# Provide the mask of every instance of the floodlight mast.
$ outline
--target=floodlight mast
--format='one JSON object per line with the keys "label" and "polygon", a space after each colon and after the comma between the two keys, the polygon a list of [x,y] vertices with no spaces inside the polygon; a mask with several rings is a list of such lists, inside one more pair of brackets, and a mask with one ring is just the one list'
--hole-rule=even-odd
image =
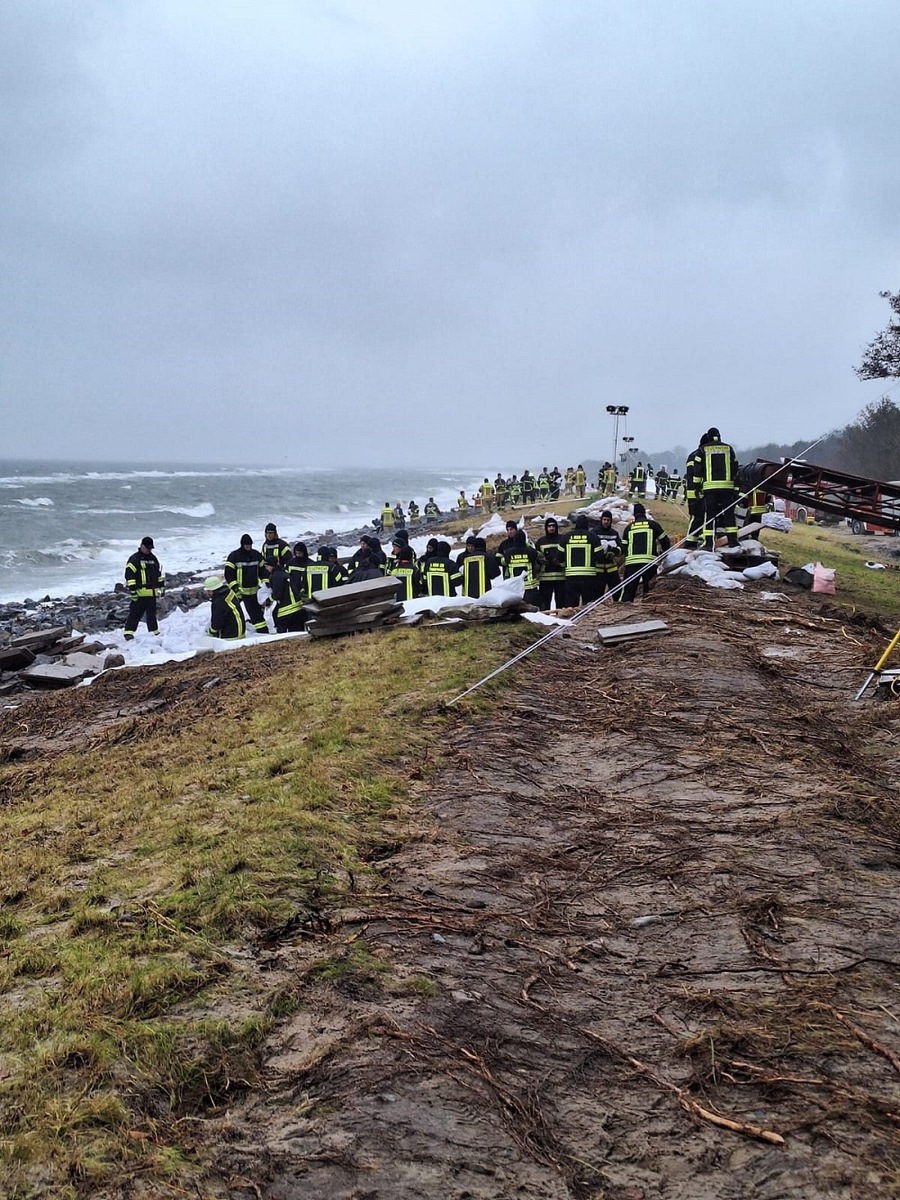
{"label": "floodlight mast", "polygon": [[613,417],[614,425],[614,447],[611,461],[614,465],[617,459],[619,436],[618,438],[619,424],[620,417],[626,417],[629,411],[629,407],[624,405],[607,405],[606,410],[609,415]]}

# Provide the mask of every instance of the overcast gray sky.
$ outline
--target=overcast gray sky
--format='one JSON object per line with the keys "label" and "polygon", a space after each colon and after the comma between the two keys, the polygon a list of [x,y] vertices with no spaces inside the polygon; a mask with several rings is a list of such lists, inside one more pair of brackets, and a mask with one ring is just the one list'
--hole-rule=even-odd
{"label": "overcast gray sky", "polygon": [[900,148],[896,0],[212,0],[5,0],[0,7],[0,396],[4,419],[3,456],[295,462],[299,465],[537,465],[611,454],[610,403],[629,405],[628,433],[649,450],[692,444],[711,422],[738,447],[814,436],[845,423],[886,388],[856,381],[851,368],[890,313],[878,290],[900,288]]}

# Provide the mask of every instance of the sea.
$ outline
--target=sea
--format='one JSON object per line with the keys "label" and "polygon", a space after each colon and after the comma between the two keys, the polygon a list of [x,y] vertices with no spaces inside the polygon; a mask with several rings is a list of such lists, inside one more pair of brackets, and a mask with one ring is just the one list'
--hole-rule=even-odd
{"label": "sea", "polygon": [[145,535],[153,536],[156,554],[166,572],[207,573],[222,563],[247,532],[259,547],[267,522],[274,522],[287,542],[328,533],[341,545],[340,536],[371,522],[387,501],[407,507],[412,499],[422,508],[431,496],[443,512],[453,511],[461,488],[470,496],[486,475],[494,476],[495,469],[402,470],[394,469],[271,467],[198,464],[159,465],[49,461],[0,460],[0,603],[105,593],[123,579],[124,563]]}

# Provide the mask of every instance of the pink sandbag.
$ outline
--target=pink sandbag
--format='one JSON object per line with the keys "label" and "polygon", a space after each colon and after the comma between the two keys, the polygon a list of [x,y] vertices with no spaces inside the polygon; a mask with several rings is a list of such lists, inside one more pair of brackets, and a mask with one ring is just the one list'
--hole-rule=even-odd
{"label": "pink sandbag", "polygon": [[814,567],[813,576],[812,591],[831,595],[835,594],[835,569],[825,567],[820,563],[817,562]]}

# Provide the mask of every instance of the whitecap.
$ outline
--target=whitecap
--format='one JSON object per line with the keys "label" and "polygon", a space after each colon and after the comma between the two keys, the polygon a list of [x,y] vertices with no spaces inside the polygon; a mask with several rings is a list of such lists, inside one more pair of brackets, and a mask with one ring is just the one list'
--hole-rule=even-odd
{"label": "whitecap", "polygon": [[16,503],[28,507],[50,507],[54,506],[54,501],[49,497],[25,498],[16,499]]}
{"label": "whitecap", "polygon": [[167,507],[162,507],[150,510],[160,512],[169,512],[173,514],[182,515],[199,519],[209,517],[215,514],[215,508],[210,502],[204,502],[191,507],[179,507],[175,506]]}

